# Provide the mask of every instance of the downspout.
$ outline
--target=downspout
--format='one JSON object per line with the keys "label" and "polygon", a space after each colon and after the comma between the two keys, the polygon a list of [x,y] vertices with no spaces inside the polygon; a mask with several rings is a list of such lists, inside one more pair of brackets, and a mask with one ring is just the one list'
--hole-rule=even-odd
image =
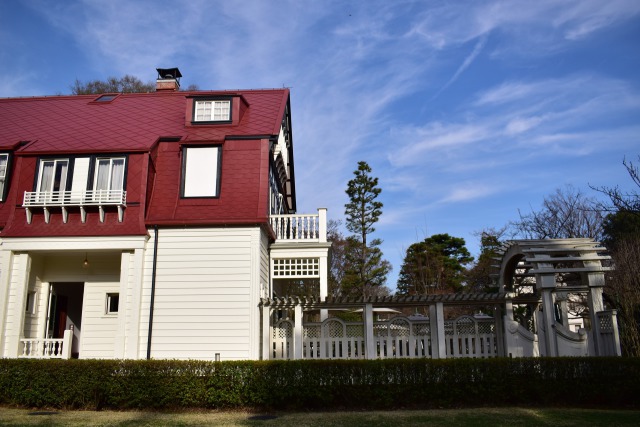
{"label": "downspout", "polygon": [[148,361],[151,357],[151,351],[152,333],[153,325],[154,303],[155,292],[156,276],[157,257],[158,241],[158,225],[154,225],[154,244],[153,255],[152,270],[151,287],[149,319],[148,333],[147,352],[146,357]]}

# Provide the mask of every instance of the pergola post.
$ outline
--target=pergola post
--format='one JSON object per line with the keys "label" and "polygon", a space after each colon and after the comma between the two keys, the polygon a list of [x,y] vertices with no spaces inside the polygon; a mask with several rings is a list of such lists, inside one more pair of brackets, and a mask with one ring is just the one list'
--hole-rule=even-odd
{"label": "pergola post", "polygon": [[366,359],[375,359],[377,355],[375,346],[373,329],[374,325],[373,316],[373,307],[371,303],[367,303],[364,307],[364,318],[363,316],[366,344]]}
{"label": "pergola post", "polygon": [[555,274],[542,274],[536,275],[537,279],[536,282],[540,285],[542,292],[543,320],[545,335],[543,338],[545,341],[547,354],[543,356],[556,357],[558,354],[555,324],[555,314],[554,297],[553,292],[556,286],[555,278]]}
{"label": "pergola post", "polygon": [[294,353],[293,355],[295,360],[302,359],[303,341],[303,329],[302,320],[303,314],[302,310],[302,306],[299,301],[295,306],[294,311]]}
{"label": "pergola post", "polygon": [[271,318],[271,311],[270,307],[263,304],[261,307],[262,321],[262,360],[270,360],[270,336],[271,326],[270,322]]}
{"label": "pergola post", "polygon": [[446,358],[446,342],[444,326],[444,310],[442,302],[438,302],[434,305],[429,305],[430,317],[431,342],[432,348],[432,358],[438,358],[442,359]]}

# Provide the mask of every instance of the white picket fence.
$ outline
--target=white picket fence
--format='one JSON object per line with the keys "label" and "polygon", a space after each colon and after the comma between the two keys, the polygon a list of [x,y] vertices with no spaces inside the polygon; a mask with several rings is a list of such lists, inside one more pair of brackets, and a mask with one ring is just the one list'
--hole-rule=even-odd
{"label": "white picket fence", "polygon": [[[321,323],[303,323],[302,340],[302,359],[346,359],[427,358],[433,357],[433,340],[437,340],[437,331],[432,330],[429,320],[413,320],[399,315],[387,321],[378,321],[373,324],[374,354],[369,357],[366,353],[366,335],[363,322],[346,322],[337,318],[330,318]],[[453,358],[470,357],[497,357],[497,345],[494,318],[475,319],[471,316],[462,316],[457,319],[445,322],[445,337],[446,355]],[[270,355],[272,359],[293,359],[293,351],[294,321],[289,319],[281,319],[272,326]]]}

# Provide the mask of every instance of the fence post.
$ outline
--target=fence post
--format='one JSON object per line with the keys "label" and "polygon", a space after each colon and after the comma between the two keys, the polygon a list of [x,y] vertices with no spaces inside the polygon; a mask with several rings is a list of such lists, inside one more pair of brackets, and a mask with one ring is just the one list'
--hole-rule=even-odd
{"label": "fence post", "polygon": [[270,360],[270,346],[271,324],[270,307],[263,304],[261,307],[262,321],[262,360]]}
{"label": "fence post", "polygon": [[444,316],[443,303],[439,302],[434,305],[429,305],[430,315],[431,342],[432,344],[432,358],[446,358],[446,346],[444,324]]}
{"label": "fence post", "polygon": [[302,359],[303,339],[303,329],[302,320],[303,315],[302,308],[301,304],[299,302],[295,305],[294,314],[294,356],[294,360]]}
{"label": "fence post", "polygon": [[374,339],[374,332],[373,309],[371,303],[366,303],[364,309],[364,324],[366,344],[366,359],[375,359],[377,355],[376,354],[376,349]]}

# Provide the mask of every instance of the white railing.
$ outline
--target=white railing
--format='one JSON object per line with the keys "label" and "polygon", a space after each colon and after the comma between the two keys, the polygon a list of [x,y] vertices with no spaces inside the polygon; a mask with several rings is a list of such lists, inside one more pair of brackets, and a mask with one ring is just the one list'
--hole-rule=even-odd
{"label": "white railing", "polygon": [[366,358],[366,349],[363,325],[362,322],[345,322],[337,318],[330,318],[321,323],[308,323],[304,324],[303,340],[303,358],[308,359],[357,359]]}
{"label": "white railing", "polygon": [[83,191],[63,191],[41,192],[24,192],[23,207],[37,207],[60,206],[96,206],[111,205],[122,206],[126,205],[126,191],[122,190],[87,190]]}
{"label": "white railing", "polygon": [[[337,318],[330,318],[321,323],[304,323],[302,334],[302,359],[368,359],[403,358],[430,358],[437,357],[434,343],[438,341],[437,330],[432,330],[429,320],[415,320],[400,315],[387,321],[376,321],[373,325],[373,354],[367,355],[366,334],[364,322],[346,322]],[[494,318],[478,319],[471,316],[462,316],[457,319],[445,322],[445,342],[447,358],[464,358],[471,357],[484,358],[497,356],[497,339],[495,329],[495,322]],[[275,359],[294,359],[294,321],[289,319],[284,319],[277,322],[272,328],[270,358]]]}
{"label": "white railing", "polygon": [[58,359],[69,359],[71,356],[71,346],[73,334],[72,330],[66,330],[64,334],[64,338],[60,339],[30,338],[20,339],[21,352],[18,355],[19,358],[35,358]]}
{"label": "white railing", "polygon": [[495,331],[495,322],[493,318],[483,319],[476,319],[471,316],[462,316],[454,320],[445,321],[444,327],[445,331],[445,341],[447,357],[460,358],[485,358],[497,356],[497,339]]}
{"label": "white railing", "polygon": [[317,214],[304,214],[270,215],[270,224],[276,236],[276,241],[296,241],[319,242],[326,242],[326,208],[319,208]]}

